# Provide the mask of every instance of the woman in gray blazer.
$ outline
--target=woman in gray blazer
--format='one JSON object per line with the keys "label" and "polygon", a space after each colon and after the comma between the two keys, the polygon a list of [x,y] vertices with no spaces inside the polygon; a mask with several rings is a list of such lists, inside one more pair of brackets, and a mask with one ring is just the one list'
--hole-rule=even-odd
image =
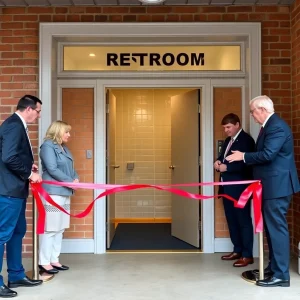
{"label": "woman in gray blazer", "polygon": [[[72,155],[70,151],[66,146],[70,135],[71,126],[62,121],[55,121],[48,128],[44,142],[40,148],[40,155],[43,173],[42,176],[43,180],[66,182],[79,182],[78,176],[74,168],[74,164]],[[70,226],[70,216],[60,211],[55,207],[44,201],[46,216],[45,233],[39,236],[39,266],[42,271],[51,274],[57,273],[61,270],[67,270],[70,268],[59,263],[59,258],[64,230]],[[70,213],[70,197],[73,193],[73,189],[67,187],[63,187],[46,184],[42,184],[44,188],[55,202],[61,206]]]}

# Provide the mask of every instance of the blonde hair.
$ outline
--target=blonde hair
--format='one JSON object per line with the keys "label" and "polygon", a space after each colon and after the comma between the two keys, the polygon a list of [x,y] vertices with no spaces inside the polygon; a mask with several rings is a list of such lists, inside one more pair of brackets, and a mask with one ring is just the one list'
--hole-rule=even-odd
{"label": "blonde hair", "polygon": [[253,103],[254,107],[259,108],[263,108],[269,113],[273,113],[274,111],[274,106],[273,102],[268,96],[264,95],[260,96],[259,96],[252,99],[249,104]]}
{"label": "blonde hair", "polygon": [[71,126],[68,124],[62,121],[61,121],[57,120],[59,121],[54,121],[49,127],[47,130],[45,138],[45,140],[51,140],[56,143],[61,145],[62,143],[62,138],[63,134],[70,131],[71,130]]}

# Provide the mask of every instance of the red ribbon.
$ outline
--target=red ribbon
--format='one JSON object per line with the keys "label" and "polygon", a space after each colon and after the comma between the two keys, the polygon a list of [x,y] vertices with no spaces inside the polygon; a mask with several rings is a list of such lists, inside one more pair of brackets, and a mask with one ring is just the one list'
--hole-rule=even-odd
{"label": "red ribbon", "polygon": [[[104,189],[105,191],[99,194],[88,206],[83,212],[75,215],[71,214],[55,202],[45,190],[42,186],[42,183],[31,183],[32,192],[36,202],[38,211],[37,230],[37,234],[44,234],[45,220],[46,215],[44,206],[40,196],[41,196],[50,204],[57,208],[61,211],[73,217],[82,218],[88,215],[94,206],[95,201],[110,194],[144,188],[153,188],[159,190],[163,190],[184,197],[197,200],[205,200],[220,197],[224,197],[234,202],[234,206],[242,209],[253,195],[253,200],[252,202],[254,215],[255,233],[262,232],[263,230],[263,223],[261,211],[262,199],[262,186],[259,181],[249,180],[247,181],[213,182],[199,183],[160,185],[139,184],[123,185],[100,184],[86,183],[57,182],[55,181],[43,181],[43,183],[59,186],[63,186],[78,189],[76,188],[95,189]],[[221,194],[213,196],[207,196],[190,193],[173,187],[184,186],[233,185],[234,184],[250,184],[243,192],[238,200],[235,199],[225,194]]]}

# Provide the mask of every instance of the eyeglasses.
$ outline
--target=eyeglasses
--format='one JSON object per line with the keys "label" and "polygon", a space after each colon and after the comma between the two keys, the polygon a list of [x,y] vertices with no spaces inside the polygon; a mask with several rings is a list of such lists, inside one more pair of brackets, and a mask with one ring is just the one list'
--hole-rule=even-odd
{"label": "eyeglasses", "polygon": [[250,114],[253,115],[254,111],[259,108],[256,108],[258,107],[255,108],[251,110],[250,109]]}
{"label": "eyeglasses", "polygon": [[39,114],[41,113],[41,110],[33,109],[34,110]]}

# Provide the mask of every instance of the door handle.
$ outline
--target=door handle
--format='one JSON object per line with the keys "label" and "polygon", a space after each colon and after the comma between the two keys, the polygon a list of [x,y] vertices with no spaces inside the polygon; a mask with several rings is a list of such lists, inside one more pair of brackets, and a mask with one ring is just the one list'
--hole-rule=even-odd
{"label": "door handle", "polygon": [[169,168],[170,169],[174,170],[175,168],[175,166],[174,165],[170,165]]}
{"label": "door handle", "polygon": [[115,169],[120,168],[120,165],[111,165],[111,167]]}

